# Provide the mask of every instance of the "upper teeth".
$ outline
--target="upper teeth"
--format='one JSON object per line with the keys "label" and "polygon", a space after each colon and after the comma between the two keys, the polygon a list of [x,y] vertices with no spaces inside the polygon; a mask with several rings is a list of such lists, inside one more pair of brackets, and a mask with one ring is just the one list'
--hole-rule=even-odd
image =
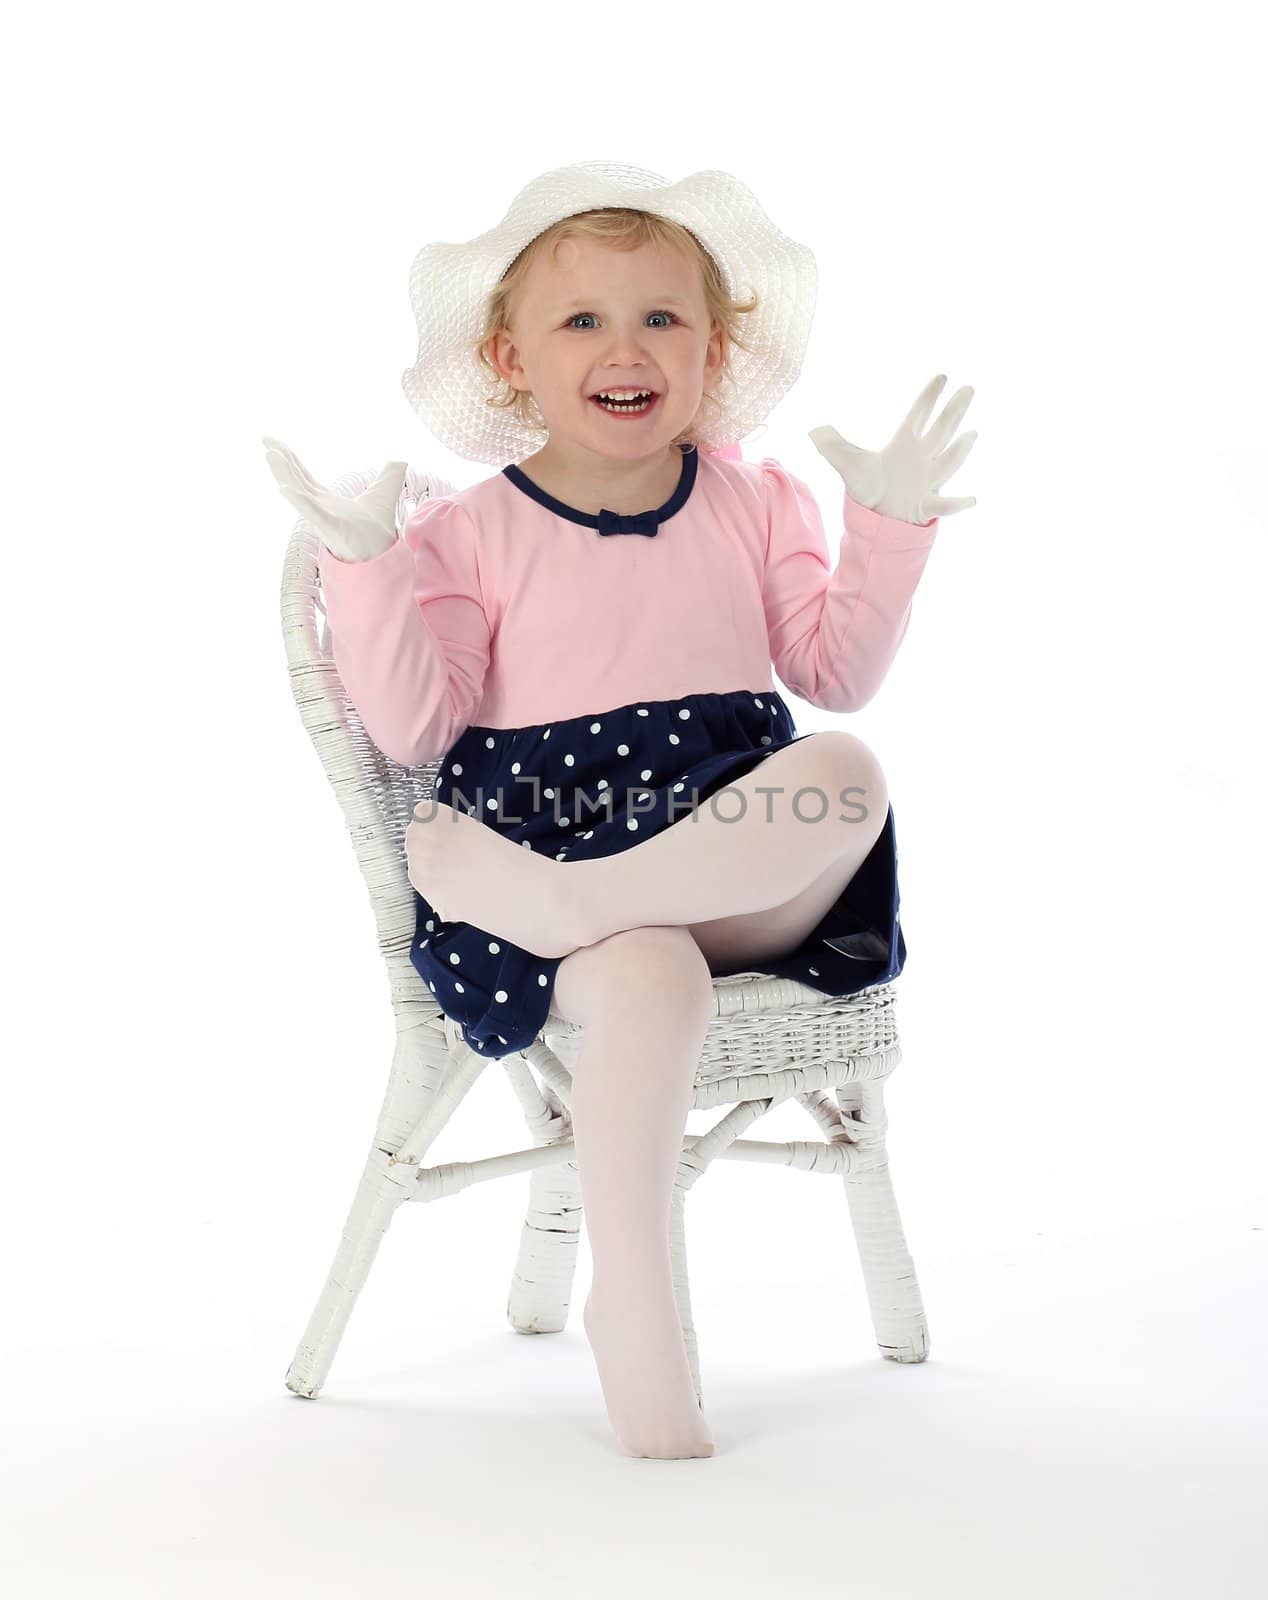
{"label": "upper teeth", "polygon": [[650,397],[650,391],[621,390],[617,391],[599,391],[597,397],[612,399],[626,399],[638,397]]}

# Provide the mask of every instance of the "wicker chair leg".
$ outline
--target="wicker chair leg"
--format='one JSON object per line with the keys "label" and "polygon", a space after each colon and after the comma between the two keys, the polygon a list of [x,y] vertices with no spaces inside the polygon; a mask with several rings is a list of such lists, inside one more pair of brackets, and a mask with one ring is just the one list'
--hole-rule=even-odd
{"label": "wicker chair leg", "polygon": [[885,1146],[886,1117],[883,1100],[883,1080],[842,1085],[835,1093],[843,1113],[860,1121],[859,1164],[844,1176],[846,1195],[878,1347],[884,1358],[902,1363],[918,1363],[926,1360],[931,1345],[914,1264],[905,1240],[889,1170]]}
{"label": "wicker chair leg", "polygon": [[514,1331],[527,1334],[560,1332],[566,1326],[575,1276],[582,1212],[578,1167],[575,1161],[564,1161],[553,1167],[535,1169],[530,1176],[530,1198],[507,1304],[507,1317]]}
{"label": "wicker chair leg", "polygon": [[396,1207],[409,1197],[407,1187],[417,1181],[417,1167],[389,1168],[390,1156],[375,1146],[370,1152],[325,1285],[286,1375],[286,1386],[301,1397],[314,1398],[325,1381],[359,1293],[366,1279]]}
{"label": "wicker chair leg", "polygon": [[670,1245],[674,1292],[694,1389],[698,1403],[703,1404],[697,1340],[692,1315],[685,1234],[685,1205],[686,1191],[681,1183],[676,1183],[673,1190],[670,1212]]}
{"label": "wicker chair leg", "polygon": [[[489,1064],[470,1050],[455,1050],[435,1006],[418,1007],[416,1021],[398,1031],[387,1089],[376,1123],[375,1136],[328,1277],[287,1373],[286,1386],[301,1397],[314,1398],[325,1381],[354,1306],[397,1205],[407,1200],[420,1201],[421,1159]],[[401,1152],[412,1141],[418,1146],[411,1161],[394,1162],[393,1152]]]}

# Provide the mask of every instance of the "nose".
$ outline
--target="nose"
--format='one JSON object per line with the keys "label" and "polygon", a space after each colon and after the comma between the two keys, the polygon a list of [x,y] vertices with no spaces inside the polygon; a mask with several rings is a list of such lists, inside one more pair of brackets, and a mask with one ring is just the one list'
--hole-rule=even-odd
{"label": "nose", "polygon": [[649,365],[645,348],[638,329],[614,329],[610,337],[605,358],[601,364],[604,370],[615,369],[635,369],[644,373]]}

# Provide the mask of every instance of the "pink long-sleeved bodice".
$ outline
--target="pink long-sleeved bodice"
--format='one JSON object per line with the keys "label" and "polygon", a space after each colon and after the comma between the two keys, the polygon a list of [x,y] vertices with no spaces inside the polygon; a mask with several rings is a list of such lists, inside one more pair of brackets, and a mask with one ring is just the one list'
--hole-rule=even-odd
{"label": "pink long-sleeved bodice", "polygon": [[771,690],[771,665],[784,685],[814,706],[840,712],[858,709],[877,693],[906,631],[912,598],[937,532],[937,519],[920,526],[888,517],[844,497],[844,531],[837,568],[832,571],[821,514],[809,487],[771,458],[747,461],[695,452],[694,468],[684,455],[685,498],[650,537],[637,533],[603,534],[539,489],[535,495],[507,471],[418,507],[391,548],[368,562],[342,562],[322,548],[319,562],[336,665],[369,735],[390,758],[407,766],[440,759],[469,726],[516,729],[681,695]]}

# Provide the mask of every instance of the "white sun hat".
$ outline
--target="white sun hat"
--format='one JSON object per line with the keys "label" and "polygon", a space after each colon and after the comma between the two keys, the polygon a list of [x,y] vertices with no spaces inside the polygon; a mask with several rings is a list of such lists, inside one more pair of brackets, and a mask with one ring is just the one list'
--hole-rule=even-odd
{"label": "white sun hat", "polygon": [[410,295],[419,335],[417,359],[401,378],[408,400],[434,436],[458,456],[500,468],[523,458],[544,443],[543,431],[521,422],[510,409],[484,403],[499,387],[474,350],[485,323],[488,299],[512,262],[529,243],[557,221],[580,212],[607,207],[636,208],[660,215],[686,227],[714,259],[729,296],[742,299],[755,290],[760,302],[742,321],[747,350],[732,344],[717,399],[720,409],[702,423],[696,436],[706,453],[735,445],[766,419],[800,373],[815,307],[818,274],[812,251],[777,229],[744,182],[723,171],[703,170],[674,183],[655,173],[620,163],[589,161],[551,170],[530,181],[515,197],[500,224],[468,242],[426,244],[415,257],[410,274]]}

